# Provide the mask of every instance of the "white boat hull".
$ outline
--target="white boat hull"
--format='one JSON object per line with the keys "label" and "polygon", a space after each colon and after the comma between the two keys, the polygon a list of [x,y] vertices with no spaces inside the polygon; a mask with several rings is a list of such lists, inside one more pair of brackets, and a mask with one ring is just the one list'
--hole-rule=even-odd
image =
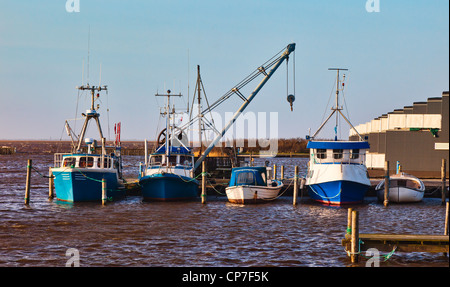
{"label": "white boat hull", "polygon": [[239,186],[227,187],[226,192],[229,202],[234,203],[242,204],[253,203],[259,203],[268,202],[275,199],[278,195],[280,191],[283,186],[282,182],[281,184],[275,187],[255,186],[244,186],[246,185]]}
{"label": "white boat hull", "polygon": [[[422,181],[416,177],[405,173],[393,175],[390,178],[390,183],[388,199],[391,202],[399,203],[414,202],[419,202],[423,199],[425,187]],[[377,186],[376,188],[378,199],[383,202],[384,198],[384,180],[382,180]]]}
{"label": "white boat hull", "polygon": [[[388,198],[389,202],[401,203],[414,202],[419,202],[423,199],[424,193],[423,191],[420,191],[413,189],[402,187],[391,187],[389,190],[389,194]],[[377,191],[378,199],[381,201],[385,200],[384,199],[384,188],[383,190],[379,190]]]}

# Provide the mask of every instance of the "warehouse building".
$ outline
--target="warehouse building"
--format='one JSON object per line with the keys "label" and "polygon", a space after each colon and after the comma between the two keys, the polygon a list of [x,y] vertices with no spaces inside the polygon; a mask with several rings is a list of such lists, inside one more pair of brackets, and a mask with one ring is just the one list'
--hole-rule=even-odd
{"label": "warehouse building", "polygon": [[[441,171],[442,159],[446,159],[448,167],[449,157],[449,92],[445,91],[441,97],[428,98],[426,102],[416,102],[411,106],[406,106],[383,115],[369,122],[355,127],[362,136],[368,139],[370,146],[366,159],[366,164],[371,176],[381,176],[385,161],[389,161],[391,171],[395,170],[397,160],[399,161],[404,171],[423,178],[441,178]],[[350,129],[350,140],[358,140],[358,135]]]}

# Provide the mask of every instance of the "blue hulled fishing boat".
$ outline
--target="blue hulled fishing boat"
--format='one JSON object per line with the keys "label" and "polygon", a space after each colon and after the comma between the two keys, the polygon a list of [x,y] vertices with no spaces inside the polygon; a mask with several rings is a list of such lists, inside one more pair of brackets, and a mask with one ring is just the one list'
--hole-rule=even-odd
{"label": "blue hulled fishing boat", "polygon": [[[57,200],[67,202],[97,201],[102,200],[102,181],[106,181],[106,196],[110,199],[115,199],[125,196],[125,190],[122,177],[122,163],[120,151],[120,136],[116,137],[114,152],[107,154],[105,149],[113,147],[106,147],[106,141],[103,135],[99,119],[100,115],[94,105],[95,100],[100,97],[100,92],[107,90],[107,86],[97,87],[89,85],[78,87],[79,90],[87,90],[91,92],[92,99],[91,104],[91,108],[81,115],[86,118],[76,145],[74,143],[74,133],[66,120],[66,129],[68,134],[72,139],[73,147],[71,153],[56,153],[54,156],[54,167],[51,169],[54,177],[55,192]],[[95,139],[85,137],[88,125],[90,119],[95,121],[100,135],[101,143],[101,152],[95,153],[100,147]],[[117,131],[120,135],[120,124]],[[98,92],[96,96],[94,92]]]}
{"label": "blue hulled fishing boat", "polygon": [[[310,197],[319,202],[331,205],[337,205],[361,203],[363,200],[366,192],[370,186],[370,182],[365,164],[365,158],[366,150],[370,147],[368,142],[363,140],[359,134],[347,118],[341,113],[342,107],[339,107],[339,92],[345,86],[341,82],[339,76],[339,71],[344,69],[329,69],[337,71],[336,104],[332,109],[332,112],[312,137],[306,137],[310,140],[307,145],[310,150],[310,159],[306,179],[306,183]],[[339,113],[356,132],[360,136],[360,141],[339,141],[337,138],[337,126]],[[322,141],[315,140],[315,137],[335,112],[336,116],[335,136],[334,140]]]}
{"label": "blue hulled fishing boat", "polygon": [[[182,138],[187,136],[182,133],[176,134],[175,129],[175,125],[173,124],[175,111],[170,109],[170,97],[175,96],[182,96],[180,95],[171,95],[170,90],[164,95],[157,94],[156,96],[163,96],[167,97],[167,105],[162,115],[166,117],[166,127],[160,134],[158,141],[159,146],[154,153],[150,155],[144,167],[140,172],[139,184],[141,187],[143,199],[147,201],[174,201],[195,199],[198,195],[198,189],[199,181],[194,178],[194,156],[190,148],[186,146]],[[162,140],[161,135],[165,136]]]}

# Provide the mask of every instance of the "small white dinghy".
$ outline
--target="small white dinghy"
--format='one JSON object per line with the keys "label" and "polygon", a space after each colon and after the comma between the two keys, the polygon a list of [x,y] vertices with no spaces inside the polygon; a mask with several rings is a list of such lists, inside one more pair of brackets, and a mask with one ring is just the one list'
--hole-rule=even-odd
{"label": "small white dinghy", "polygon": [[274,180],[272,181],[267,179],[266,167],[241,167],[237,168],[233,168],[229,186],[226,188],[226,192],[229,202],[234,203],[242,204],[267,202],[276,199],[283,185],[281,181]]}
{"label": "small white dinghy", "polygon": [[[423,199],[425,187],[422,181],[418,178],[412,175],[402,172],[397,174],[390,176],[390,181],[389,194],[388,198],[390,202],[402,203],[411,202],[419,202]],[[377,191],[378,199],[382,201],[384,198],[384,180],[381,180],[375,189]]]}

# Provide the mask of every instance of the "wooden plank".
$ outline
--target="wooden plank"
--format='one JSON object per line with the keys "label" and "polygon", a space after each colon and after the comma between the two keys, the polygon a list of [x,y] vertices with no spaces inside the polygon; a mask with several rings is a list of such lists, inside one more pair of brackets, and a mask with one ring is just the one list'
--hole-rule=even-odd
{"label": "wooden plank", "polygon": [[437,242],[435,241],[445,242],[449,243],[449,236],[443,235],[433,235],[411,234],[360,234],[359,236],[361,240],[367,240],[390,241],[432,241]]}

